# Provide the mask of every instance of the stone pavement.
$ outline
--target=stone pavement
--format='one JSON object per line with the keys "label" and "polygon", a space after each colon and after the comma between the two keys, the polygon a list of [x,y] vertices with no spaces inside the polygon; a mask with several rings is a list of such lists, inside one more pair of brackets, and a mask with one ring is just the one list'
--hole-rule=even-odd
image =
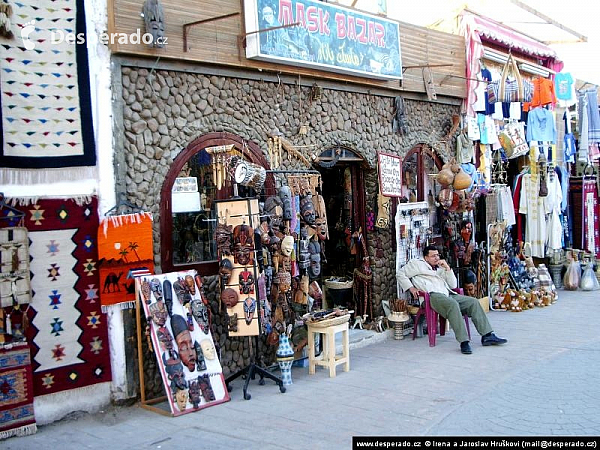
{"label": "stone pavement", "polygon": [[516,313],[490,311],[490,320],[498,335],[509,339],[509,344],[499,347],[482,347],[473,326],[473,355],[462,355],[451,331],[438,339],[436,347],[430,349],[427,338],[396,340],[379,335],[372,345],[364,346],[368,333],[355,333],[361,340],[351,351],[351,371],[346,373],[339,366],[336,378],[329,378],[324,368],[317,368],[317,374],[308,376],[308,368],[294,367],[293,383],[283,395],[271,380],[260,387],[256,381],[250,381],[251,401],[242,400],[242,378],[234,381],[230,402],[176,418],[167,417],[138,407],[108,407],[95,415],[81,414],[40,428],[36,435],[9,439],[0,443],[2,450],[18,450],[51,448],[72,449],[169,449],[173,448],[222,449],[350,449],[352,435],[478,435],[505,436],[600,435],[600,292],[561,291],[559,301],[552,306]]}

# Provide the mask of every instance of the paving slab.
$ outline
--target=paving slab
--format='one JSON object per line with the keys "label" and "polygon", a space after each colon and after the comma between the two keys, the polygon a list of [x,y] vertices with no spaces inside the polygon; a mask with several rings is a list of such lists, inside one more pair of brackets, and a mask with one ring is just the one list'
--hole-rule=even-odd
{"label": "paving slab", "polygon": [[367,330],[351,330],[351,371],[345,372],[338,366],[336,377],[330,379],[325,369],[318,367],[315,375],[308,375],[308,367],[293,367],[293,383],[283,395],[274,383],[268,380],[260,387],[256,381],[250,381],[251,400],[243,400],[241,378],[233,382],[230,402],[175,418],[163,416],[135,405],[130,407],[107,406],[96,414],[74,414],[68,419],[40,427],[36,435],[11,438],[0,442],[0,448],[8,450],[37,450],[45,448],[75,449],[164,449],[189,447],[207,449],[350,449],[353,435],[427,436],[509,436],[598,435],[600,431],[600,336],[597,329],[600,318],[600,292],[561,291],[558,302],[551,306],[517,313],[491,311],[488,316],[497,334],[510,340],[506,346],[482,347],[476,332],[473,336],[473,355],[462,355],[451,331],[437,338],[435,347],[429,347],[427,338],[393,340],[391,331],[377,333]]}

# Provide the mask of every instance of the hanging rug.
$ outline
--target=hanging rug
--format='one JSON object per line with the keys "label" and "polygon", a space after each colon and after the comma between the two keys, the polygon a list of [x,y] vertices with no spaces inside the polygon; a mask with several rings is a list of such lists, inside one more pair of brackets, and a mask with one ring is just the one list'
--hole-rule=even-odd
{"label": "hanging rug", "polygon": [[0,346],[0,439],[16,436],[22,436],[35,433],[37,429],[33,405],[33,396],[32,373],[29,347],[27,343],[19,343]]}
{"label": "hanging rug", "polygon": [[123,310],[135,307],[135,291],[134,274],[142,270],[154,274],[152,224],[152,216],[149,212],[106,217],[101,221],[98,231],[98,247],[101,305],[104,312],[112,305],[116,305]]}
{"label": "hanging rug", "polygon": [[84,0],[61,0],[60,4],[53,0],[21,0],[10,4],[14,10],[11,19],[14,23],[13,29],[18,35],[11,39],[0,39],[0,115],[0,184],[29,184],[80,179],[94,176],[96,157],[90,96],[90,78],[86,42],[78,43],[65,39],[60,42],[52,38],[69,35],[86,36]]}
{"label": "hanging rug", "polygon": [[32,300],[28,313],[30,325],[26,331],[26,336],[32,347],[34,390],[35,396],[83,387],[111,380],[110,359],[108,344],[106,316],[102,314],[99,299],[99,283],[96,240],[98,227],[97,198],[93,197],[89,202],[78,205],[72,199],[42,200],[26,208],[25,225],[28,229],[30,241]]}

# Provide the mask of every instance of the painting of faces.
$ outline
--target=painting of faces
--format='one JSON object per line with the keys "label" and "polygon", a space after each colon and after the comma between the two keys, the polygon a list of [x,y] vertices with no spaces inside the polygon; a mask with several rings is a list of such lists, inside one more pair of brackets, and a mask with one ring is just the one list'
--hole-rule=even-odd
{"label": "painting of faces", "polygon": [[155,275],[147,275],[136,278],[136,291],[150,327],[151,338],[172,413],[175,416],[188,413],[230,400],[219,359],[210,330],[210,310],[195,270]]}

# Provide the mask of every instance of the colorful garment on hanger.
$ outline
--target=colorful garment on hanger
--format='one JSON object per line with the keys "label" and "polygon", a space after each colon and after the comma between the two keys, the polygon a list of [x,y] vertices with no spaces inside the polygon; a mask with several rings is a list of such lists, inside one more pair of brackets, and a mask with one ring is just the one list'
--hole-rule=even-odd
{"label": "colorful garment on hanger", "polygon": [[523,231],[522,227],[523,221],[523,215],[519,213],[520,201],[521,190],[522,184],[522,178],[524,174],[521,173],[516,176],[514,181],[513,194],[513,204],[516,222],[517,232],[517,242],[519,243],[523,241]]}
{"label": "colorful garment on hanger", "polygon": [[509,186],[501,186],[499,189],[499,199],[498,203],[499,209],[498,215],[499,219],[505,221],[507,226],[512,226],[516,224],[516,220],[515,216],[514,207],[510,190]]}
{"label": "colorful garment on hanger", "polygon": [[554,116],[551,111],[541,107],[533,109],[529,112],[528,117],[526,138],[528,142],[535,141],[547,141],[555,143],[557,134]]}
{"label": "colorful garment on hanger", "polygon": [[[489,103],[488,98],[487,86],[487,82],[492,81],[492,74],[487,68],[483,68],[478,75],[481,79],[485,81],[484,83],[479,83],[477,90],[477,100],[474,106],[475,112],[482,113],[486,115],[491,115],[495,110],[494,105]],[[484,91],[483,96],[484,104],[482,105],[479,99],[482,98],[481,93],[482,87]]]}
{"label": "colorful garment on hanger", "polygon": [[569,225],[572,232],[571,240],[574,248],[583,249],[594,253],[596,257],[600,257],[600,225],[598,219],[598,195],[595,178],[591,177],[573,177],[570,179],[569,190],[570,200],[572,215],[569,217],[571,222]]}
{"label": "colorful garment on hanger", "polygon": [[593,88],[586,91],[587,100],[588,120],[588,139],[590,143],[595,142],[600,142],[600,113],[598,107],[598,88]]}
{"label": "colorful garment on hanger", "polygon": [[462,164],[463,163],[468,163],[472,162],[474,154],[474,150],[473,141],[463,132],[459,134],[456,140],[456,147],[457,161]]}
{"label": "colorful garment on hanger", "polygon": [[558,177],[555,173],[551,173],[547,180],[548,194],[544,199],[544,204],[546,213],[548,216],[547,227],[548,233],[547,246],[549,249],[556,250],[562,248],[562,235],[563,235],[561,219],[560,218],[562,198],[562,188]]}
{"label": "colorful garment on hanger", "polygon": [[477,119],[480,132],[480,143],[483,144],[489,144],[488,138],[489,136],[487,128],[489,126],[489,122],[485,120],[487,116],[483,114],[479,113],[477,115]]}
{"label": "colorful garment on hanger", "polygon": [[543,198],[539,197],[539,177],[533,177],[532,174],[524,174],[522,181],[522,188],[519,206],[519,213],[526,215],[526,219],[525,242],[531,244],[532,252],[532,257],[545,258],[545,246],[547,239],[547,228],[545,218],[545,211]]}
{"label": "colorful garment on hanger", "polygon": [[559,72],[555,74],[555,89],[556,99],[566,101],[572,100],[572,86],[574,81],[570,73]]}
{"label": "colorful garment on hanger", "polygon": [[510,102],[512,103],[502,102],[502,118],[507,119],[520,120],[522,113],[522,104],[519,102]]}
{"label": "colorful garment on hanger", "polygon": [[525,111],[529,111],[540,106],[555,105],[557,101],[554,84],[552,80],[544,78],[537,78],[533,80],[533,96],[531,102],[527,102],[523,104],[523,108]]}
{"label": "colorful garment on hanger", "polygon": [[578,95],[578,120],[577,125],[579,137],[578,142],[579,147],[577,157],[579,161],[585,162],[589,161],[589,142],[588,138],[589,124],[588,98],[585,92],[580,92]]}

